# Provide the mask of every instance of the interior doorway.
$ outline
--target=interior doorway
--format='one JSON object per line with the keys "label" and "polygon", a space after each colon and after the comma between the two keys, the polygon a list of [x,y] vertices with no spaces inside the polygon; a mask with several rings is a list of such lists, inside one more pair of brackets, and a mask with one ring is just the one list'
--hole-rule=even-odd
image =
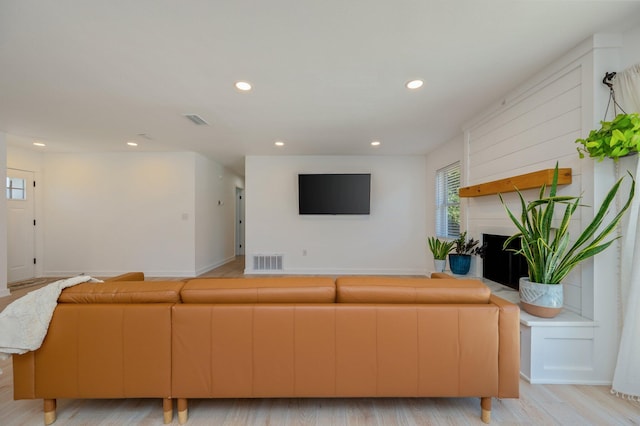
{"label": "interior doorway", "polygon": [[7,279],[8,283],[16,282],[35,278],[35,228],[36,224],[35,217],[35,195],[34,172],[7,168],[6,193],[8,210],[7,215]]}
{"label": "interior doorway", "polygon": [[245,213],[244,190],[243,188],[236,187],[235,195],[236,199],[236,206],[235,213],[236,211],[235,224],[236,224],[235,231],[235,256],[244,256],[245,252]]}

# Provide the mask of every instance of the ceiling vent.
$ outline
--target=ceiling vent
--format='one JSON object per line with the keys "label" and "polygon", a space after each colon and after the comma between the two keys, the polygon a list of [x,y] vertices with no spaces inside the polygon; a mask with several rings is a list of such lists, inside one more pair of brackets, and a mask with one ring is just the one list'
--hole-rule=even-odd
{"label": "ceiling vent", "polygon": [[198,125],[208,125],[208,123],[206,121],[196,114],[184,114],[184,116],[195,124]]}
{"label": "ceiling vent", "polygon": [[152,141],[153,139],[152,137],[145,133],[138,133],[137,136],[145,139],[148,140]]}

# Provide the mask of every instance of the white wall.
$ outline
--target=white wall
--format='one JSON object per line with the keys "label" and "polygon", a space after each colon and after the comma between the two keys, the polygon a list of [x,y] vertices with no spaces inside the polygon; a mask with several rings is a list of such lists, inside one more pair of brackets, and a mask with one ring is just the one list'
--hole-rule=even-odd
{"label": "white wall", "polygon": [[44,159],[44,222],[45,276],[64,276],[83,272],[94,275],[107,276],[129,271],[140,270],[151,276],[185,276],[194,274],[195,245],[194,240],[194,153],[98,153],[92,154],[48,154]]}
{"label": "white wall", "polygon": [[[604,115],[609,90],[601,82],[605,72],[618,69],[622,36],[616,35],[596,35],[543,70],[512,93],[506,96],[503,102],[469,125],[466,130],[466,186],[553,167],[557,160],[561,167],[571,167],[573,184],[560,187],[559,194],[582,195],[585,205],[598,205],[603,195],[616,179],[611,162],[597,163],[590,159],[580,160],[577,154],[575,140],[588,134],[589,130],[598,126]],[[603,302],[594,303],[594,261],[586,261],[565,279],[565,307],[589,318],[595,318],[595,311]],[[467,226],[480,232],[487,232],[511,235],[516,229],[506,217],[497,196],[466,199]],[[575,238],[593,216],[593,208],[582,208],[575,214],[570,231]],[[615,249],[602,254],[595,260],[596,270],[598,262],[605,266],[602,270],[610,275],[610,263],[615,261]],[[504,195],[507,203],[514,211],[520,211],[517,196],[512,193]],[[526,199],[537,197],[537,190],[523,191]]]}
{"label": "white wall", "polygon": [[[584,192],[581,179],[583,162],[577,155],[574,142],[582,133],[582,82],[583,74],[582,63],[576,62],[562,68],[547,79],[527,91],[507,100],[497,111],[467,129],[466,134],[466,177],[464,186],[478,184],[544,169],[553,168],[557,160],[560,167],[572,168],[573,184],[559,188],[559,194],[575,195]],[[466,227],[472,234],[493,233],[503,235],[511,235],[518,231],[506,215],[497,195],[463,199],[467,220]],[[565,307],[581,313],[581,290],[580,275],[576,273],[566,281]],[[520,207],[516,193],[503,194],[505,200],[514,213],[519,217]],[[570,231],[576,236],[582,230],[579,211],[574,217]],[[522,191],[527,200],[537,197],[538,189]]]}
{"label": "white wall", "polygon": [[620,68],[618,70],[620,71],[633,65],[640,63],[640,24],[638,26],[623,34],[623,41]]}
{"label": "white wall", "polygon": [[[441,145],[426,156],[426,168],[427,172],[426,181],[426,197],[427,203],[426,216],[426,236],[435,236],[436,228],[435,205],[435,179],[437,170],[459,161],[462,163],[464,142],[464,138],[462,134]],[[427,249],[427,271],[433,271],[433,254]],[[481,235],[469,235],[476,239],[481,239]],[[464,179],[464,169],[463,174],[460,179]]]}
{"label": "white wall", "polygon": [[[4,271],[0,275],[0,297],[9,295],[9,292],[7,288],[7,208],[7,202],[5,194],[3,190],[3,194],[0,198],[0,271]],[[6,143],[6,135],[0,131],[0,179],[4,184],[6,181],[6,166],[7,162]]]}
{"label": "white wall", "polygon": [[149,276],[195,276],[232,260],[234,256],[235,188],[244,186],[243,179],[216,163],[196,153],[114,153],[70,154],[42,153],[9,145],[7,149],[7,165],[11,168],[33,171],[36,177],[36,255],[38,259],[36,276],[67,276],[83,272],[98,276],[108,276],[140,269]]}
{"label": "white wall", "polygon": [[196,153],[195,160],[195,263],[196,276],[232,260],[235,255],[235,188],[244,186],[241,178],[227,170],[219,164]]}
{"label": "white wall", "polygon": [[[283,254],[285,273],[326,274],[422,274],[426,273],[425,186],[425,162],[423,157],[300,156],[278,157],[248,156],[245,163],[246,177],[246,236],[247,274],[252,272],[252,255]],[[297,173],[371,173],[371,214],[367,216],[302,216],[298,214]]]}

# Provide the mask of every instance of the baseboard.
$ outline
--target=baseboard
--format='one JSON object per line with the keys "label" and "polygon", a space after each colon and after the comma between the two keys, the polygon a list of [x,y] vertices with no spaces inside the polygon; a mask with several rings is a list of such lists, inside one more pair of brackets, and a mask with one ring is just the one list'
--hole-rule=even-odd
{"label": "baseboard", "polygon": [[[43,276],[48,277],[71,277],[79,275],[88,275],[92,277],[111,277],[127,273],[140,271],[138,268],[133,270],[100,271],[45,271]],[[176,277],[182,278],[185,277],[191,277],[195,276],[194,271],[148,271],[144,270],[145,277],[171,278]]]}
{"label": "baseboard", "polygon": [[592,380],[580,380],[558,379],[546,379],[530,380],[524,376],[521,372],[521,377],[531,384],[535,384],[546,385],[548,384],[553,385],[578,385],[601,386],[612,386],[612,381]]}
{"label": "baseboard", "polygon": [[405,276],[416,276],[427,277],[427,271],[423,269],[412,269],[408,270],[404,269],[343,269],[321,268],[287,268],[283,270],[273,270],[261,271],[245,268],[244,274],[251,275],[327,275],[331,276],[344,275],[382,275]]}

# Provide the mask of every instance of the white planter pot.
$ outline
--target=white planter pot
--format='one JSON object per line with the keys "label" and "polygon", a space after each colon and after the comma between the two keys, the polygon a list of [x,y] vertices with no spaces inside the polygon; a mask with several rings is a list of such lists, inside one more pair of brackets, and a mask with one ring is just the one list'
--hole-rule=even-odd
{"label": "white planter pot", "polygon": [[434,259],[434,263],[435,271],[438,272],[444,272],[446,268],[446,259]]}
{"label": "white planter pot", "polygon": [[553,318],[561,312],[563,305],[563,288],[562,284],[543,284],[531,282],[527,277],[522,277],[520,280],[519,292],[522,309],[527,312],[533,315],[546,318]]}

